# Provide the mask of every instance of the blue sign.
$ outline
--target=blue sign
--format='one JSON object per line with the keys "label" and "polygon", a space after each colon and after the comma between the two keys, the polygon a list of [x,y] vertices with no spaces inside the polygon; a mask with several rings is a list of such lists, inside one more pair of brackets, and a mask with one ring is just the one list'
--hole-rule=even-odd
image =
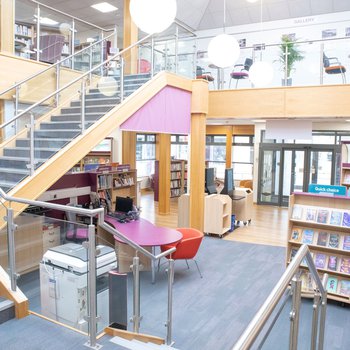
{"label": "blue sign", "polygon": [[310,193],[317,193],[322,194],[333,195],[346,196],[347,189],[346,186],[325,185],[314,184],[309,184],[308,191]]}

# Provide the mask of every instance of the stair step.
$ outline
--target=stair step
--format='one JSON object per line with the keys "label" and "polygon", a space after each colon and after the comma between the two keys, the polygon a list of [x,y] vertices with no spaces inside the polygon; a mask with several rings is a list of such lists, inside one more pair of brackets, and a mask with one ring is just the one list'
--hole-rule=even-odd
{"label": "stair step", "polygon": [[[98,119],[99,118],[103,115],[104,115],[104,112],[95,113],[87,112],[85,113],[85,117],[90,117]],[[55,116],[65,116],[70,117],[79,116],[79,117],[81,116],[81,112],[80,111],[76,111],[76,112],[65,113],[61,113],[61,114]]]}
{"label": "stair step", "polygon": [[[73,121],[65,121],[59,120],[61,121],[44,122],[40,124],[40,130],[75,130],[80,131],[80,121],[75,122]],[[92,125],[92,123],[87,121],[86,123],[85,121],[85,128],[87,128]]]}
{"label": "stair step", "polygon": [[1,167],[0,171],[1,173],[1,181],[4,181],[17,184],[18,183],[29,175],[29,170],[26,168],[21,169],[10,167]]}
{"label": "stair step", "polygon": [[[71,141],[71,138],[53,138],[48,140],[47,138],[37,138],[34,140],[34,144],[35,148],[42,148],[40,147],[47,148],[61,148],[65,145]],[[27,137],[27,139],[17,139],[16,142],[16,146],[23,147],[29,147],[30,143],[30,141]]]}
{"label": "stair step", "polygon": [[[73,115],[60,115],[52,116],[51,119],[52,122],[64,122],[62,121],[71,122],[80,122],[81,120],[81,116],[80,114],[77,114]],[[94,115],[85,115],[85,121],[88,122],[94,122],[101,118],[104,115],[102,114],[97,117]]]}
{"label": "stair step", "polygon": [[[5,156],[1,156],[0,159],[0,167],[10,168],[21,169],[27,169],[27,164],[31,163],[29,157],[23,157]],[[46,161],[46,159],[41,159],[35,158],[36,162],[35,168],[39,167],[42,163]]]}
{"label": "stair step", "polygon": [[[112,105],[114,106],[120,103],[120,99],[115,97],[95,98],[93,97],[95,96],[88,96],[91,98],[87,99],[87,94],[85,102],[86,106],[90,106],[107,105]],[[71,107],[79,107],[81,106],[81,102],[80,100],[76,100],[71,102]]]}
{"label": "stair step", "polygon": [[11,301],[0,297],[0,324],[1,324],[11,319],[15,318],[15,310],[14,303]]}
{"label": "stair step", "polygon": [[[91,106],[85,106],[85,113],[105,113],[112,108],[113,108],[114,105],[102,105],[94,106],[89,105]],[[81,113],[81,107],[79,106],[72,106],[70,107],[62,108],[61,110],[61,114]]]}
{"label": "stair step", "polygon": [[71,129],[65,130],[52,130],[48,129],[50,130],[38,130],[34,132],[34,137],[37,138],[44,138],[49,139],[51,138],[56,139],[57,137],[68,138],[72,139],[79,135],[81,133],[80,130],[69,130]]}
{"label": "stair step", "polygon": [[[29,157],[30,155],[30,149],[27,147],[17,147],[15,148],[5,148],[3,152],[5,156],[24,157]],[[35,157],[48,159],[50,157],[60,149],[61,148],[42,148],[38,149],[35,149],[34,152]]]}

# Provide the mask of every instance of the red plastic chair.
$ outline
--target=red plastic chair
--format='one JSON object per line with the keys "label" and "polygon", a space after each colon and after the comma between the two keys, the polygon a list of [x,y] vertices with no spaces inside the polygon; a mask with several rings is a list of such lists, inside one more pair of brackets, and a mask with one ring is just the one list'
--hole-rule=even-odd
{"label": "red plastic chair", "polygon": [[196,229],[192,228],[177,228],[178,231],[182,233],[183,237],[179,242],[172,244],[160,246],[162,252],[163,252],[173,247],[176,247],[176,251],[168,256],[166,257],[176,260],[184,259],[189,269],[189,266],[187,260],[191,259],[195,262],[196,266],[201,278],[203,278],[198,265],[194,258],[197,253],[203,238],[203,233]]}

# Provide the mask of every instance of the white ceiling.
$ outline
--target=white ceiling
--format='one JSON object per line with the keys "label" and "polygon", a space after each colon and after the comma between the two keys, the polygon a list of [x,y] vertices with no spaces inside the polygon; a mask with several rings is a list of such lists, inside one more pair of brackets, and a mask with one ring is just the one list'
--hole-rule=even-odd
{"label": "white ceiling", "polygon": [[[270,21],[298,17],[310,16],[335,12],[350,11],[350,0],[261,0],[263,3],[263,21]],[[224,0],[177,0],[178,9],[177,14],[177,18],[195,30],[203,30],[221,27],[223,25],[224,11]],[[120,10],[115,12],[104,14],[90,7],[92,4],[104,1],[104,0],[41,0],[40,2],[104,28],[112,28],[116,23],[119,28],[122,28],[123,22],[123,0],[106,0]],[[254,23],[260,22],[260,0],[255,3],[250,3],[245,0],[226,0],[226,26],[231,26]]]}

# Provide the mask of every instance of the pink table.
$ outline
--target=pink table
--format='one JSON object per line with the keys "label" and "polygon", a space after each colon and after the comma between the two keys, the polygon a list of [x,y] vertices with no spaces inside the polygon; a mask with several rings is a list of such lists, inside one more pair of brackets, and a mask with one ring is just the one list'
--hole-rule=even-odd
{"label": "pink table", "polygon": [[[174,229],[164,227],[156,226],[147,220],[142,218],[138,220],[122,223],[118,222],[116,218],[106,215],[105,217],[105,221],[124,235],[129,239],[133,241],[139,245],[145,247],[152,247],[153,255],[155,252],[155,247],[180,241],[182,238],[182,233]],[[155,265],[152,259],[152,283],[156,282],[155,281]],[[120,243],[125,243],[115,236],[114,235],[115,240]]]}

